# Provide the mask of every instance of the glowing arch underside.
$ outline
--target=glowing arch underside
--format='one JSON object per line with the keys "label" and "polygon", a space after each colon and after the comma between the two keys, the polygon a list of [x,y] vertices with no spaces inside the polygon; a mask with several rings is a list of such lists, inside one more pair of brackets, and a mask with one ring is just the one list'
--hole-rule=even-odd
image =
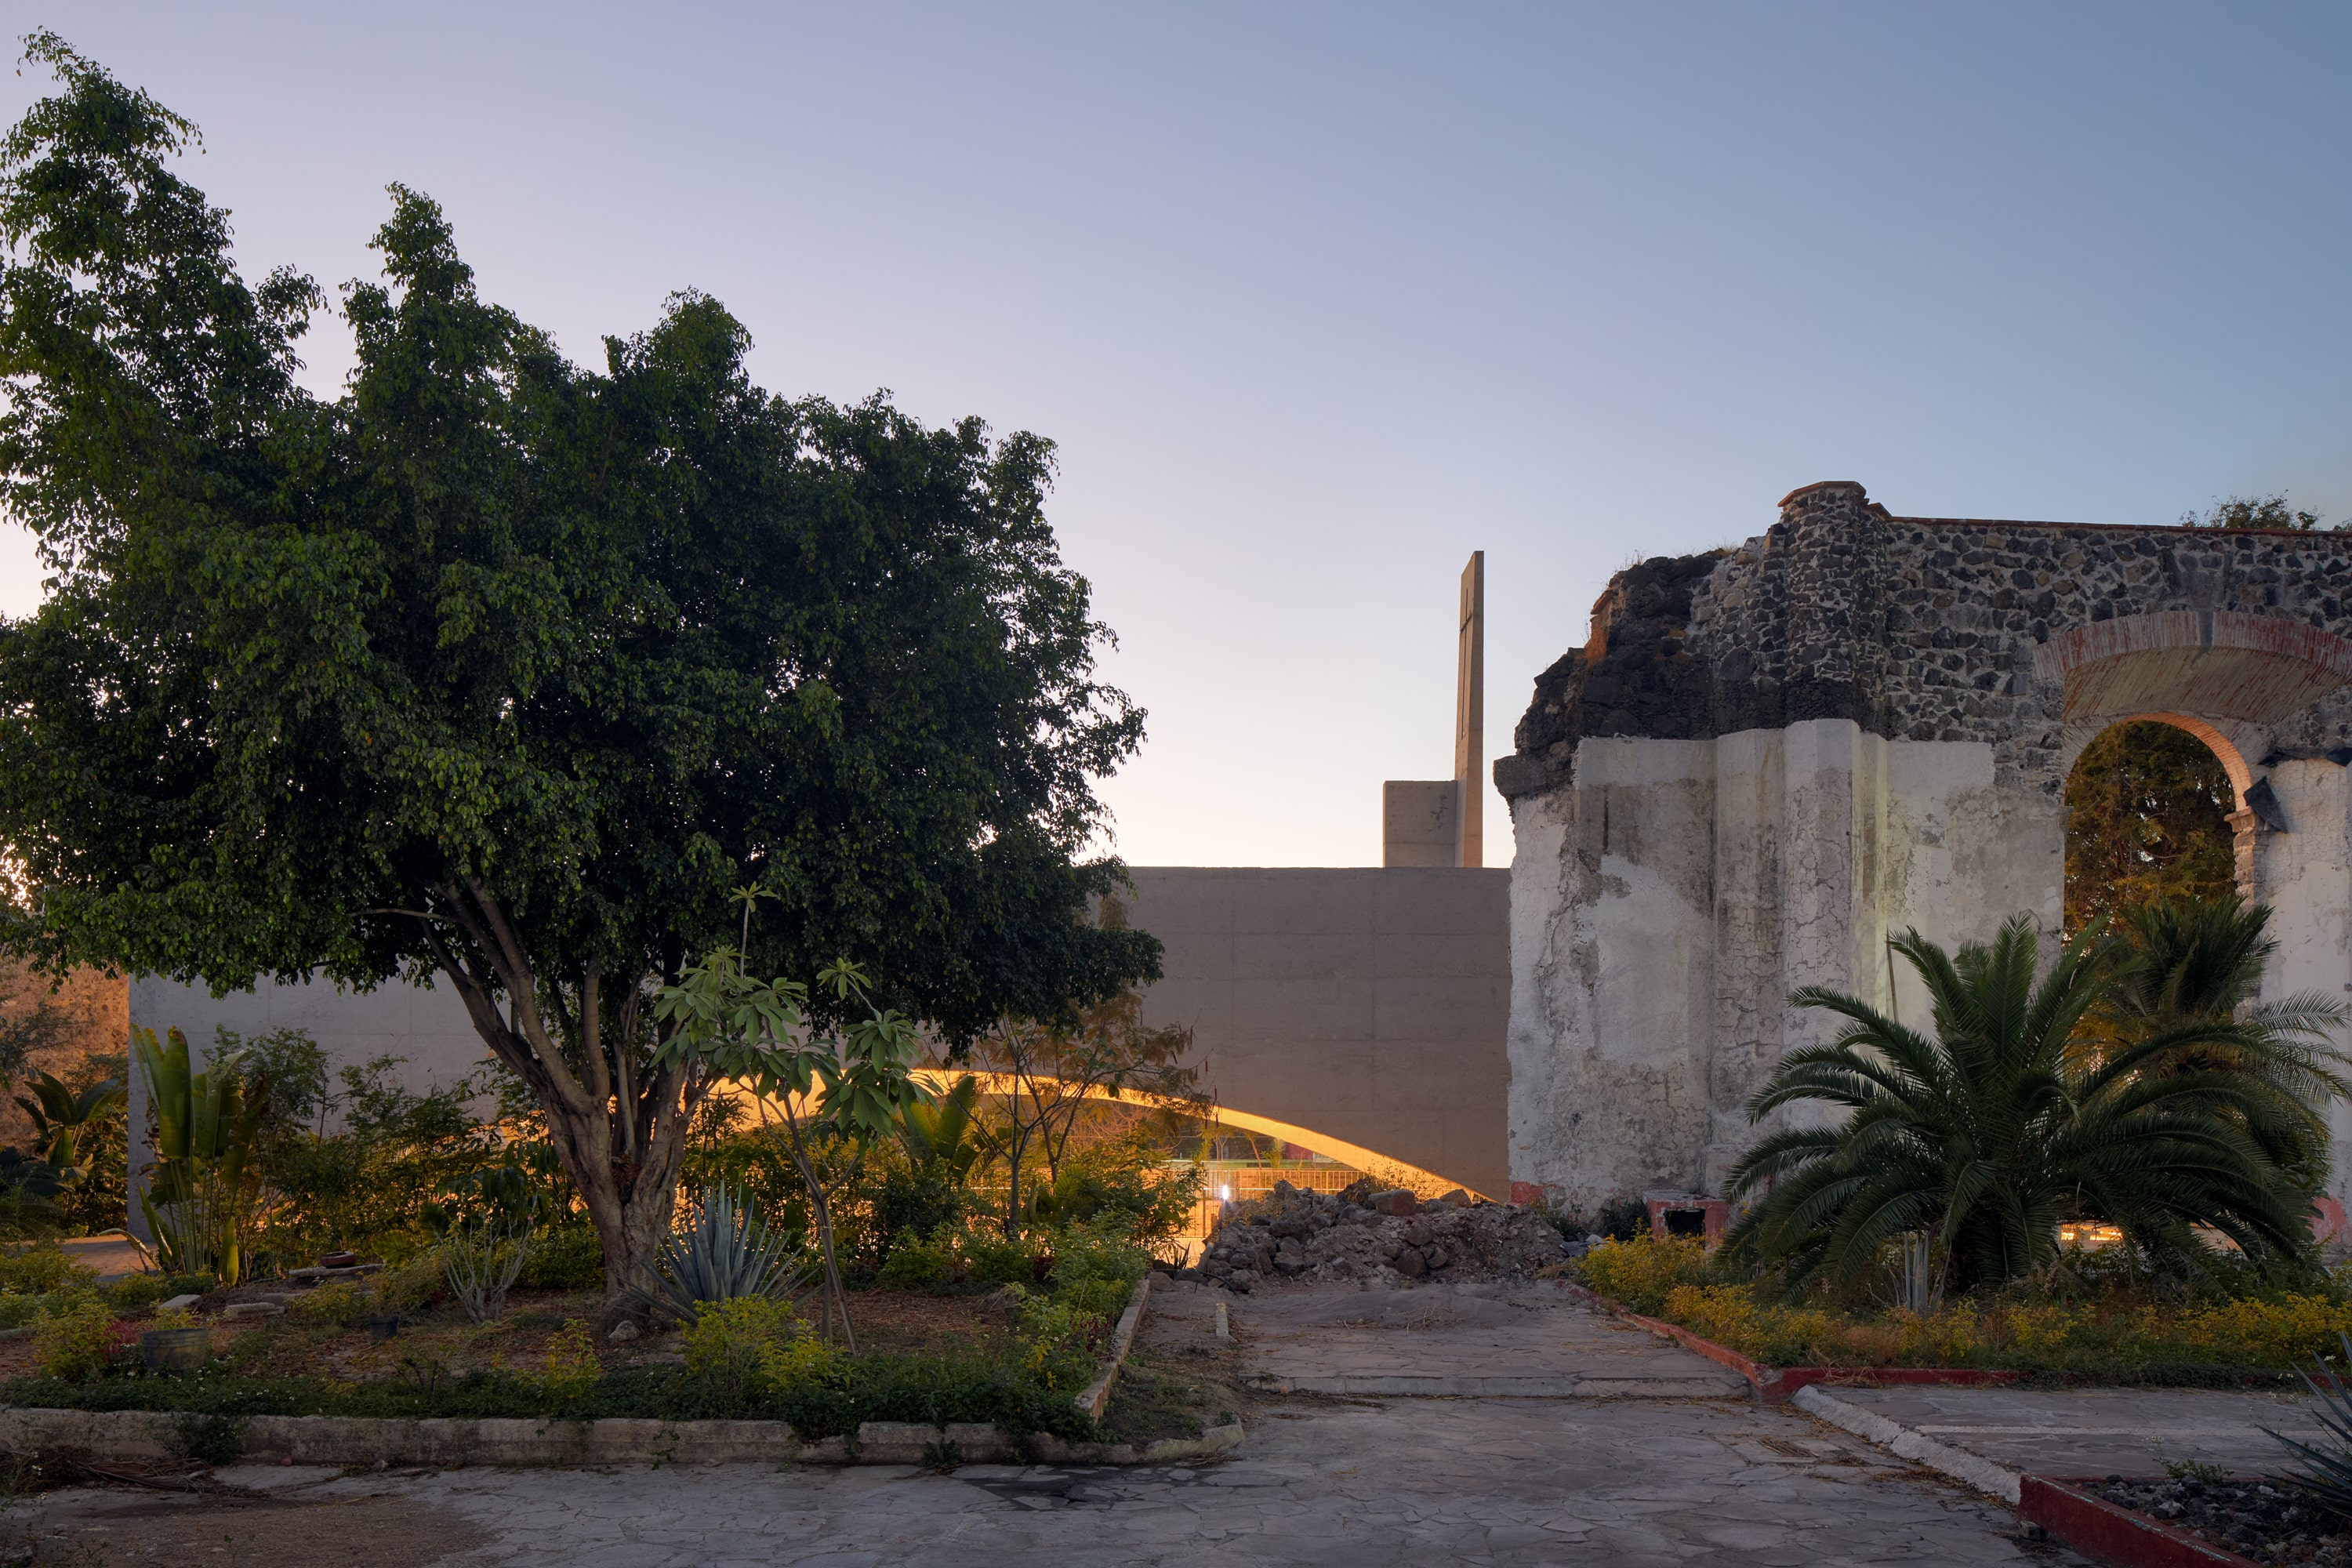
{"label": "glowing arch underside", "polygon": [[[1087,1098],[1171,1110],[1252,1132],[1274,1137],[1310,1150],[1394,1186],[1407,1188],[1423,1196],[1433,1196],[1465,1184],[1309,1128],[1218,1104],[1204,1109],[1192,1102],[1132,1092],[1116,1095],[1098,1089],[1089,1089]],[[978,1081],[982,1093],[1007,1098],[1016,1087],[1012,1074],[928,1068],[916,1073],[931,1088],[943,1093],[954,1081],[969,1075]]]}

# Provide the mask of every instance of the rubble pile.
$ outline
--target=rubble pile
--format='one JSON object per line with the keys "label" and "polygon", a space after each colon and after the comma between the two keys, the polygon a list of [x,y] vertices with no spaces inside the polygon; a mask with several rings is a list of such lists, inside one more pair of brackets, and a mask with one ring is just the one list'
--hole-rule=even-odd
{"label": "rubble pile", "polygon": [[1268,1199],[1232,1206],[1202,1252],[1198,1273],[1207,1280],[1245,1292],[1260,1282],[1370,1282],[1376,1285],[1409,1285],[1429,1278],[1451,1281],[1522,1277],[1570,1255],[1559,1230],[1532,1209],[1474,1199],[1459,1190],[1424,1205],[1404,1189],[1379,1191],[1366,1179],[1339,1194],[1317,1194],[1279,1181]]}

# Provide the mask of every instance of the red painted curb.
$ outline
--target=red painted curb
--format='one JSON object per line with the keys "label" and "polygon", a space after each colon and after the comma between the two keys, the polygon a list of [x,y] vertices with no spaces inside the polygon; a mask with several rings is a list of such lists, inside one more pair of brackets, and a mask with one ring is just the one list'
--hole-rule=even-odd
{"label": "red painted curb", "polygon": [[1672,1339],[1689,1351],[1736,1372],[1747,1379],[1760,1400],[1783,1403],[1805,1386],[1822,1382],[1852,1385],[1957,1386],[2000,1384],[2017,1382],[2026,1374],[2010,1370],[1958,1368],[1859,1368],[1814,1366],[1774,1369],[1673,1323],[1643,1315],[1572,1280],[1557,1281],[1570,1296],[1637,1326]]}
{"label": "red painted curb", "polygon": [[2162,1522],[2108,1502],[2064,1480],[2027,1474],[2021,1479],[2020,1514],[2026,1521],[2041,1526],[2058,1541],[2108,1568],[2254,1568],[2252,1561]]}

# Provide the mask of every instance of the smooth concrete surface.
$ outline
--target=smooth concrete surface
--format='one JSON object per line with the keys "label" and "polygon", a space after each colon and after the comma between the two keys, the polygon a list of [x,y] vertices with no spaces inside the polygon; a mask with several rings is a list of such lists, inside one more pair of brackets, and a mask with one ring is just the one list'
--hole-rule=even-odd
{"label": "smooth concrete surface", "polygon": [[[1230,1321],[1246,1377],[1280,1391],[1377,1394],[1748,1399],[1746,1379],[1655,1335],[1596,1313],[1543,1283],[1362,1290],[1349,1287],[1264,1287],[1230,1301]],[[1209,1286],[1191,1289],[1222,1297]]]}
{"label": "smooth concrete surface", "polygon": [[2234,1476],[2277,1473],[2290,1458],[2264,1427],[2306,1441],[2318,1432],[2307,1396],[2279,1392],[2145,1389],[2022,1390],[1932,1387],[1879,1389],[1827,1387],[1835,1399],[2017,1473],[2052,1476],[2162,1475],[2167,1462],[2211,1464]]}
{"label": "smooth concrete surface", "polygon": [[1241,1458],[1216,1464],[1118,1470],[991,1465],[936,1476],[911,1468],[619,1467],[598,1470],[468,1469],[408,1476],[289,1474],[267,1503],[145,1491],[77,1489],[44,1495],[21,1516],[21,1533],[120,1561],[256,1561],[317,1540],[319,1559],[390,1568],[698,1568],[777,1564],[963,1568],[1421,1568],[1447,1563],[1611,1568],[1840,1568],[1895,1562],[1919,1568],[2010,1563],[2075,1568],[2084,1561],[2061,1549],[2021,1542],[2013,1515],[1794,1415],[1738,1404],[1525,1400],[1299,1400],[1266,1402]]}
{"label": "smooth concrete surface", "polygon": [[1461,808],[1465,794],[1459,780],[1386,781],[1382,785],[1382,868],[1451,868],[1460,865]]}
{"label": "smooth concrete surface", "polygon": [[1143,1023],[1192,1028],[1205,1087],[1223,1105],[1326,1133],[1499,1199],[1510,1192],[1504,1122],[1509,1072],[1504,1044],[1509,1006],[1509,873],[1498,868],[1134,868],[1128,920],[1165,944],[1164,977],[1144,994]]}
{"label": "smooth concrete surface", "polygon": [[[131,981],[129,989],[129,1022],[133,1028],[151,1028],[161,1041],[173,1026],[184,1033],[200,1067],[223,1032],[246,1039],[286,1029],[305,1030],[326,1055],[331,1086],[339,1087],[340,1069],[387,1057],[397,1060],[392,1079],[414,1092],[448,1087],[489,1063],[488,1053],[453,989],[392,983],[367,993],[346,992],[323,980],[287,985],[261,978],[252,990],[215,997],[206,987],[152,977]],[[130,1073],[128,1225],[144,1239],[152,1240],[136,1197],[149,1169],[147,1087],[143,1074]]]}

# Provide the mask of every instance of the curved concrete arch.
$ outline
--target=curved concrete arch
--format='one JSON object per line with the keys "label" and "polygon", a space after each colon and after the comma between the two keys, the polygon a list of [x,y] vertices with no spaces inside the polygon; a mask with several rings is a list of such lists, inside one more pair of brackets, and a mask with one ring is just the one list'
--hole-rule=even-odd
{"label": "curved concrete arch", "polygon": [[[1255,1133],[1276,1137],[1326,1156],[1391,1185],[1412,1189],[1419,1196],[1434,1196],[1462,1184],[1422,1168],[1309,1128],[1222,1105],[1200,1106],[1193,1102],[1133,1092],[1114,1095],[1106,1090],[1089,1089],[1087,1097],[1112,1102],[1171,1110]],[[1009,1097],[1018,1086],[1012,1075],[948,1068],[924,1068],[915,1075],[939,1093],[968,1075],[980,1082],[982,1093]]]}

